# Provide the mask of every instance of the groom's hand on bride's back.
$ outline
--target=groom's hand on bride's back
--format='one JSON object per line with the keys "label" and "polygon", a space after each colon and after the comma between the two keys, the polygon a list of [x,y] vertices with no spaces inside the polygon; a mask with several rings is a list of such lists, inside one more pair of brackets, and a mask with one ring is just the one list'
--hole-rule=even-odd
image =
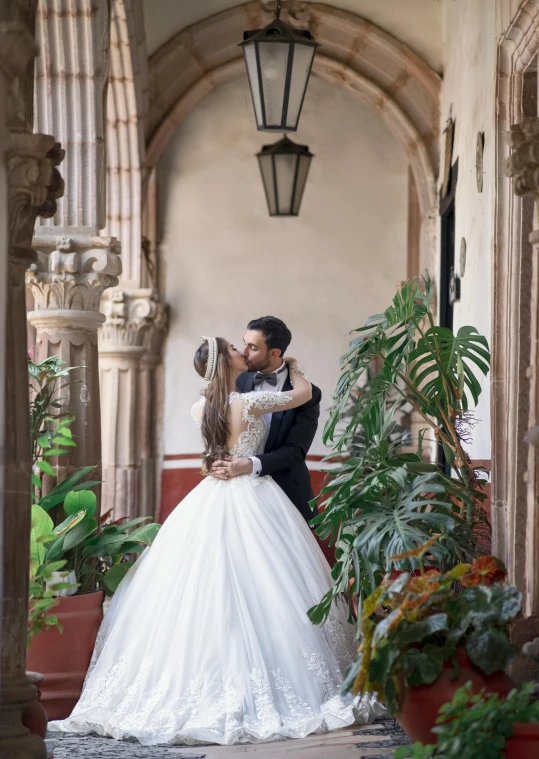
{"label": "groom's hand on bride's back", "polygon": [[209,473],[210,475],[223,480],[227,480],[237,476],[248,474],[252,474],[253,464],[251,459],[227,457],[220,460],[216,460],[213,464]]}

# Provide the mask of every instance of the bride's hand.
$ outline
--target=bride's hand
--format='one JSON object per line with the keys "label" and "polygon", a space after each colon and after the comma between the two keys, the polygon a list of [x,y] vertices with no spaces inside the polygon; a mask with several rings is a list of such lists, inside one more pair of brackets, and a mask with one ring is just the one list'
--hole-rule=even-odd
{"label": "bride's hand", "polygon": [[295,358],[287,357],[284,360],[287,365],[290,366],[291,366],[297,362]]}

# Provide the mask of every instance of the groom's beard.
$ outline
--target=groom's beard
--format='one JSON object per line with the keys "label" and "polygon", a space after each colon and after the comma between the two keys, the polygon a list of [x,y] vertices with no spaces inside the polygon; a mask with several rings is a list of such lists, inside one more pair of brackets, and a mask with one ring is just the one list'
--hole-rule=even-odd
{"label": "groom's beard", "polygon": [[268,358],[265,362],[257,363],[256,364],[247,360],[246,361],[249,372],[253,372],[268,373],[271,368],[271,363]]}

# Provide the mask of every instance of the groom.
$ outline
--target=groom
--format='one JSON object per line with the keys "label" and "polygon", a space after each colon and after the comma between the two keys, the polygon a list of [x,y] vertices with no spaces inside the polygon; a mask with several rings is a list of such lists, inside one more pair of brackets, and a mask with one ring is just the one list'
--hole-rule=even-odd
{"label": "groom", "polygon": [[[212,474],[222,479],[248,474],[255,477],[271,475],[308,522],[318,512],[309,506],[309,501],[314,497],[306,461],[306,457],[316,432],[320,410],[321,391],[313,385],[311,400],[297,408],[264,415],[267,431],[266,436],[257,455],[248,459],[234,458],[216,461],[212,468]],[[238,377],[237,388],[239,392],[259,391],[263,390],[276,392],[291,390],[288,367],[282,359],[292,339],[290,331],[279,318],[267,316],[249,322],[245,336],[243,355],[249,370]]]}

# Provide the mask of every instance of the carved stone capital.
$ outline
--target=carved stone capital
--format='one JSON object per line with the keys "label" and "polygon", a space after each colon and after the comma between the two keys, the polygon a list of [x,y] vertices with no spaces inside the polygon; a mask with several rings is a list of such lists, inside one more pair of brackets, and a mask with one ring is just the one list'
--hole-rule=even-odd
{"label": "carved stone capital", "polygon": [[160,363],[162,347],[166,336],[168,332],[169,322],[169,306],[161,301],[156,299],[156,310],[155,315],[148,329],[144,335],[144,343],[145,351],[142,362],[144,366],[153,367]]}
{"label": "carved stone capital", "polygon": [[[29,320],[33,323],[34,317],[43,319],[46,312],[66,312],[73,311],[92,312],[98,315],[101,297],[106,289],[117,285],[121,270],[120,245],[116,238],[80,236],[76,235],[55,237],[44,235],[33,238],[33,246],[37,251],[37,261],[26,274],[27,285],[31,288],[34,298],[35,310],[29,314]],[[102,321],[102,316],[95,321],[94,326]]]}
{"label": "carved stone capital", "polygon": [[10,258],[21,258],[21,264],[27,265],[34,255],[31,251],[33,229],[37,215],[49,217],[55,214],[56,200],[63,194],[64,186],[62,178],[56,168],[63,159],[65,153],[51,135],[21,133],[10,133],[6,158],[7,162],[9,196],[8,200],[9,214],[9,232]]}
{"label": "carved stone capital", "polygon": [[155,319],[159,314],[159,304],[156,292],[148,287],[134,290],[125,290],[115,289],[108,292],[102,301],[102,310],[105,315],[105,320],[100,333],[100,353],[112,353],[133,350],[141,355],[144,350],[144,335],[151,327]]}
{"label": "carved stone capital", "polygon": [[512,153],[506,161],[505,170],[507,176],[512,178],[514,191],[517,196],[532,194],[539,200],[539,117],[528,117],[518,124],[512,125],[510,131],[505,134]]}

